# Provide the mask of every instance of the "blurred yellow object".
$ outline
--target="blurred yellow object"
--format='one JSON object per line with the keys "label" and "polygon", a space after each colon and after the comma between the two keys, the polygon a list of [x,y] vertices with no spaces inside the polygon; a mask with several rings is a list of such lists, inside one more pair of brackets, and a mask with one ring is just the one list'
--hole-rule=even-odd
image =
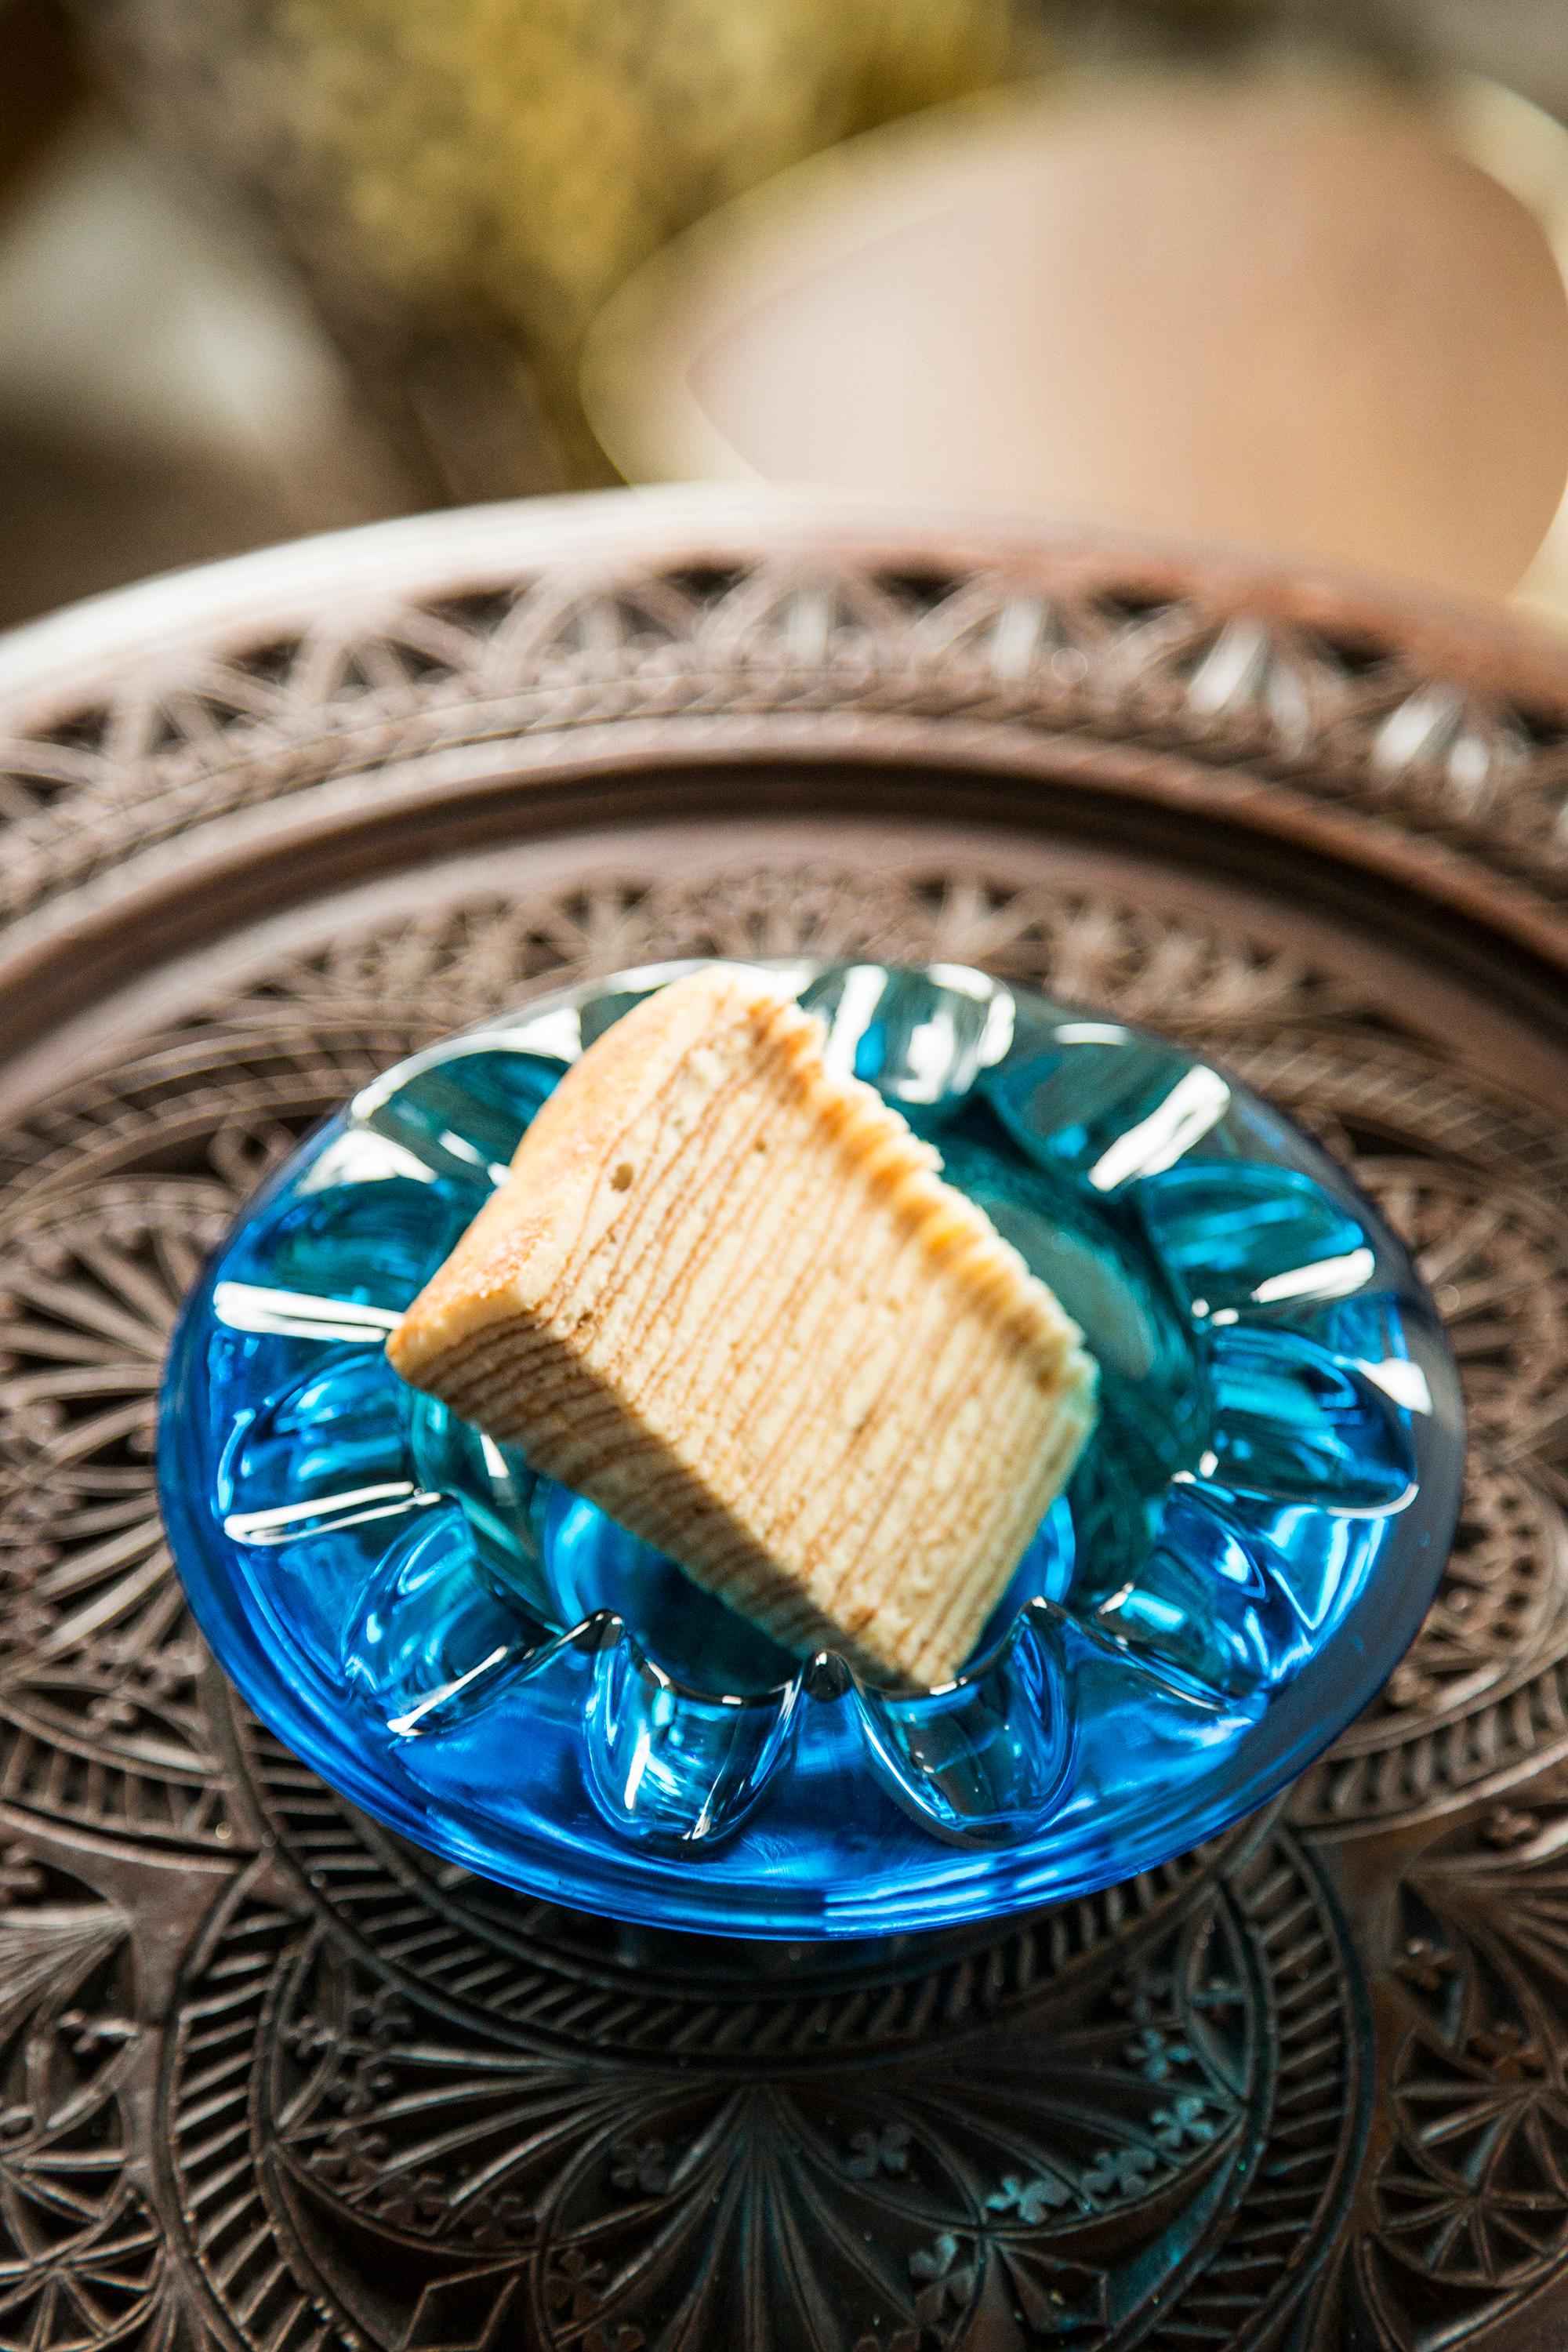
{"label": "blurred yellow object", "polygon": [[[170,90],[196,44],[218,53],[221,121],[185,121],[183,134],[222,169],[224,138],[253,185],[260,171],[329,302],[384,296],[426,327],[479,335],[523,354],[572,475],[589,479],[605,468],[581,419],[575,370],[583,332],[607,296],[639,261],[717,204],[835,141],[923,105],[995,82],[1026,57],[1010,0],[264,0],[264,5],[133,0],[119,11],[143,53],[140,72],[168,121]],[[202,96],[194,87],[172,102],[189,116]]]}

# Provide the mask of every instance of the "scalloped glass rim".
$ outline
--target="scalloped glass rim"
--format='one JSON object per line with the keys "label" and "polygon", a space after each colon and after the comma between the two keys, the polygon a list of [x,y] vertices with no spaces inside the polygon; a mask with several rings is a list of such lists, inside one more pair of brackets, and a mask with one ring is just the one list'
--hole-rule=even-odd
{"label": "scalloped glass rim", "polygon": [[[313,1183],[359,1181],[345,1156],[413,1079],[458,1087],[438,1108],[465,1126],[414,1134],[416,1151],[461,1199],[522,1124],[460,1086],[493,1048],[563,1066],[582,1037],[689,964],[645,969],[552,995],[400,1065],[314,1135],[250,1204],[184,1309],[170,1353],[160,1444],[160,1478],[174,1550],[203,1632],[255,1712],[344,1794],[418,1843],[518,1889],[632,1919],[731,1935],[868,1937],[935,1927],[1083,1893],[1169,1860],[1266,1801],[1361,1711],[1412,1638],[1440,1576],[1457,1513],[1464,1438],[1456,1374],[1431,1307],[1403,1251],[1342,1168],[1236,1080],[1144,1031],[950,967],[900,975],[872,964],[831,971],[795,960],[772,966],[825,1011],[847,1056],[942,1141],[951,1171],[1005,1221],[1026,1213],[1012,1192],[986,1197],[996,1151],[1018,1146],[1023,1185],[1048,1182],[1095,1216],[1133,1200],[1138,1244],[1082,1223],[1079,1263],[1040,1270],[1102,1290],[1123,1259],[1158,1330],[1142,1341],[1146,1389],[1189,1321],[1202,1335],[1206,1428],[1192,1434],[1154,1513],[1203,1502],[1205,1540],[1243,1539],[1288,1570],[1292,1532],[1326,1516],[1308,1486],[1321,1449],[1281,1457],[1300,1495],[1273,1485],[1265,1543],[1244,1465],[1265,1426],[1275,1333],[1316,1361],[1333,1319],[1373,1301],[1388,1360],[1374,1369],[1391,1382],[1410,1475],[1405,1493],[1387,1445],[1348,1462],[1346,1524],[1378,1524],[1355,1575],[1318,1611],[1300,1595],[1271,1634],[1268,1595],[1249,1594],[1226,1658],[1234,1689],[1198,1678],[1159,1628],[1195,1556],[1189,1528],[1152,1599],[1128,1589],[1083,1603],[1071,1545],[1103,1540],[1116,1501],[1074,1492],[1063,1569],[1059,1529],[957,1684],[927,1705],[862,1691],[837,1659],[737,1693],[677,1668],[605,1605],[553,1625],[504,1664],[479,1743],[443,1688],[397,1721],[399,1733],[435,1726],[435,1739],[374,1736],[354,1681],[384,1674],[395,1611],[369,1611],[374,1634],[330,1655],[301,1638],[299,1595],[277,1599],[241,1565],[233,1528],[265,1545],[278,1511],[234,1512],[235,1465],[279,1391],[214,1410],[218,1286],[276,1266],[280,1215]],[[621,1800],[647,1778],[649,1700],[720,1724],[732,1811],[708,1843],[676,1776],[665,1812]],[[394,1306],[322,1307],[320,1322],[245,1339],[260,1360],[279,1344],[291,1367],[379,1360],[378,1332],[447,1247],[405,1250],[389,1226],[375,1276]],[[292,1475],[327,1426],[331,1461],[386,1465],[380,1403],[352,1379],[322,1401],[323,1379],[300,1370],[280,1441]],[[421,1581],[441,1604],[439,1549],[402,1526],[409,1499],[372,1476],[356,1515],[300,1547],[326,1560],[385,1519],[400,1609],[416,1621]],[[1111,1686],[1148,1734],[1150,1758],[1093,1801],[1080,1734],[1100,1719],[1083,1694]],[[1268,1244],[1268,1217],[1300,1244],[1294,1184],[1315,1219],[1314,1284]],[[537,1762],[532,1790],[498,1786],[495,1759],[507,1735]],[[973,1098],[995,1130],[990,1160],[963,1131]],[[1005,1757],[1005,1794],[987,1815],[987,1746]],[[1152,1728],[1163,1709],[1181,1712],[1179,1734]]]}

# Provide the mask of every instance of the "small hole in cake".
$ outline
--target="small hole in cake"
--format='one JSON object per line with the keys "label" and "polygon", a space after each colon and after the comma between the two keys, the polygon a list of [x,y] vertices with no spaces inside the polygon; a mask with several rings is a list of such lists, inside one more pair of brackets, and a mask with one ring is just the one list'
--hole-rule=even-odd
{"label": "small hole in cake", "polygon": [[634,1169],[630,1163],[623,1161],[615,1166],[610,1180],[613,1189],[619,1192],[624,1192],[629,1189],[634,1180]]}

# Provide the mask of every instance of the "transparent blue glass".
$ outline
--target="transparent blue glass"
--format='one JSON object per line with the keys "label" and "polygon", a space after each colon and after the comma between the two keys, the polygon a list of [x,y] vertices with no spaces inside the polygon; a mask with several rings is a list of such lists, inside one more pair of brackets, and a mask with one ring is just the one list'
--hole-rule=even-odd
{"label": "transparent blue glass", "polygon": [[772,967],[826,1024],[829,1054],[894,1101],[1080,1322],[1102,1369],[1100,1423],[1068,1492],[1047,1514],[966,1669],[950,1686],[913,1695],[861,1683],[835,1654],[803,1662],[784,1653],[594,1507],[396,1379],[384,1337],[480,1205],[565,1066],[624,1010],[686,966],[637,971],[560,995],[403,1064],[318,1131],[247,1208],[187,1304],[169,1358],[159,1455],[163,1504],[177,1561],[207,1639],[257,1713],[350,1799],[432,1850],[520,1889],[626,1918],[736,1936],[868,1937],[931,1928],[1071,1895],[1155,1866],[1247,1813],[1301,1769],[1367,1702],[1409,1642],[1438,1580],[1456,1517],[1464,1444],[1458,1384],[1431,1305],[1404,1252],[1342,1169],[1230,1076],[1153,1036],[961,969]]}

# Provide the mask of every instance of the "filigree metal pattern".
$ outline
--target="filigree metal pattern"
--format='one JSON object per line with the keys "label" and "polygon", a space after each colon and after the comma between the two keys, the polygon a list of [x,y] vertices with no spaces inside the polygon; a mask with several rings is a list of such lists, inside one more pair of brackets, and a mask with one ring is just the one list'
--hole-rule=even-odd
{"label": "filigree metal pattern", "polygon": [[[504,2325],[542,2345],[701,2340],[701,2330],[747,2344],[971,2342],[1098,2336],[1139,2321],[1173,2343],[1225,2294],[1214,2273],[1262,2263],[1279,2222],[1279,2175],[1288,2174],[1290,2226],[1312,2240],[1331,2221],[1357,2121],[1342,1956],[1310,1876],[1288,1842],[1267,1839],[1135,1932],[1121,1932],[1024,1983],[988,1986],[985,1962],[950,1971],[941,2011],[902,2056],[847,2051],[837,2026],[856,1999],[824,1974],[814,2043],[754,2047],[767,1989],[742,1988],[730,2007],[750,2015],[752,2048],[726,2049],[700,1980],[665,2000],[664,2044],[637,2066],[549,2017],[582,1988],[544,1964],[553,2000],[518,2015],[508,1997],[523,1970],[469,1931],[464,1976],[437,1986],[344,1947],[330,1910],[301,1918],[242,1878],[193,1970],[182,2011],[167,2121],[195,2267],[221,2306],[289,2295],[303,2325],[306,2276],[328,2282],[335,2326],[363,2328],[392,2262],[420,2327],[455,2308],[481,2342]],[[242,2134],[269,2156],[241,2197],[206,2198],[212,2146]],[[1289,2307],[1304,2281],[1276,2277],[1266,2301]],[[410,1905],[393,1952],[429,1914]]]}
{"label": "filigree metal pattern", "polygon": [[[1217,904],[1207,843],[1246,833],[1277,859],[1338,857],[1350,887],[1397,870],[1409,899],[1542,958],[1563,897],[1568,676],[1561,663],[1346,594],[1279,589],[1128,552],[698,522],[582,555],[565,522],[534,557],[434,524],[421,561],[363,559],[351,593],[317,594],[300,555],[287,593],[226,618],[187,601],[157,637],[107,611],[100,653],[20,677],[0,815],[1,957],[23,1052],[56,1035],[52,979],[108,1025],[0,1120],[0,2343],[331,2347],[973,2352],[1041,2345],[1540,2344],[1568,2303],[1568,2037],[1559,1857],[1568,1794],[1568,1136],[1522,1053],[1471,1052],[1414,978],[1406,999],[1325,920],[1296,923],[1246,877]],[[973,961],[1179,1030],[1346,1149],[1438,1286],[1466,1373],[1475,1436],[1467,1517],[1437,1607],[1380,1702],[1271,1821],[1093,1902],[901,1950],[761,1953],[647,1934],[510,1900],[363,1823],[241,1716],[195,1644],[161,1543],[146,1441],[159,1364],[179,1292],[236,1203],[291,1139],[376,1068],[535,987],[661,955],[795,951]],[[425,878],[459,817],[479,856]]]}

